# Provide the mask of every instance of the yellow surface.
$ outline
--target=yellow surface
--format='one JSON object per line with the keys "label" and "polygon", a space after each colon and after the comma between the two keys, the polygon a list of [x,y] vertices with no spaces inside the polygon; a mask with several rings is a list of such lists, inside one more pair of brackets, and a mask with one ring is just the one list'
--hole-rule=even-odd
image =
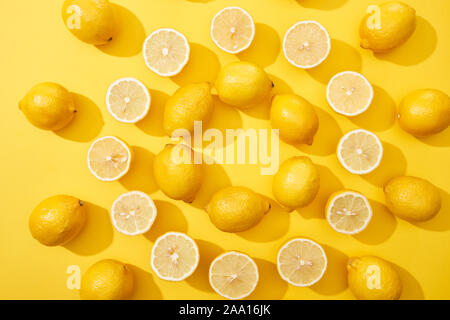
{"label": "yellow surface", "polygon": [[[2,113],[0,119],[1,147],[0,298],[51,299],[78,299],[78,291],[66,288],[66,267],[78,264],[84,273],[91,264],[101,259],[110,258],[132,264],[137,276],[136,298],[161,299],[191,298],[202,299],[220,298],[209,286],[207,272],[210,261],[225,250],[241,250],[255,258],[261,273],[260,284],[250,298],[293,299],[353,299],[346,285],[345,263],[348,256],[372,254],[393,262],[399,270],[404,286],[403,298],[450,299],[450,195],[450,129],[427,139],[417,139],[402,131],[394,119],[395,107],[404,95],[417,88],[432,87],[450,94],[449,29],[450,2],[446,0],[403,0],[416,9],[418,14],[417,30],[410,40],[392,53],[377,56],[359,47],[358,27],[367,5],[383,1],[369,0],[170,0],[160,1],[114,0],[120,16],[122,33],[110,47],[101,49],[82,43],[67,31],[60,16],[61,1],[7,1],[0,12],[2,47],[0,54]],[[303,96],[316,106],[321,125],[313,145],[296,148],[280,142],[281,161],[295,155],[309,155],[319,166],[322,183],[317,199],[307,208],[290,213],[274,208],[257,227],[240,235],[222,233],[212,225],[202,209],[214,189],[228,185],[244,185],[271,198],[271,176],[261,176],[258,165],[214,165],[206,168],[206,180],[197,200],[191,205],[168,199],[155,186],[150,172],[152,159],[169,139],[163,133],[161,125],[164,101],[182,84],[214,79],[221,65],[239,59],[254,62],[264,67],[274,80],[278,92],[294,92]],[[68,246],[54,248],[43,247],[30,236],[27,223],[30,212],[43,198],[60,193],[74,195],[88,202],[88,223],[83,233]],[[426,223],[412,224],[393,217],[383,206],[384,197],[381,186],[392,176],[405,173],[425,178],[441,189],[444,207],[436,218]],[[57,134],[34,128],[17,108],[18,102],[31,86],[41,81],[56,81],[75,93],[79,112],[71,126]],[[310,237],[323,245],[330,262],[323,279],[311,288],[290,287],[277,275],[275,261],[278,248],[293,236]],[[171,283],[158,279],[150,270],[150,251],[156,237],[169,230],[186,232],[198,241],[201,253],[200,266],[193,276],[181,283]],[[332,50],[327,61],[315,69],[306,71],[295,68],[286,61],[279,49],[284,33],[295,22],[307,19],[318,20],[327,28],[332,39]],[[184,32],[191,43],[191,62],[180,75],[170,79],[161,78],[146,68],[140,50],[144,37],[158,27],[172,27]],[[360,71],[374,84],[375,102],[364,115],[351,119],[335,114],[326,103],[326,83],[332,75],[346,69]],[[384,143],[385,156],[381,165],[375,172],[363,177],[351,175],[340,166],[334,152],[339,136],[357,126],[374,131]],[[330,193],[344,187],[354,189],[367,195],[373,205],[374,217],[367,230],[356,236],[341,235],[331,229],[324,218],[324,206]],[[129,174],[118,182],[108,183],[96,180],[88,171],[86,157],[89,145],[96,137],[111,134],[120,137],[133,146],[136,158]],[[113,230],[108,215],[110,206],[119,194],[136,189],[148,192],[154,199],[160,213],[151,231],[144,236],[128,237]],[[210,20],[222,7],[238,4],[253,15],[256,25],[256,35],[253,45],[244,53],[234,56],[220,51],[211,40],[209,33]],[[151,89],[153,101],[149,115],[138,125],[120,124],[108,113],[104,101],[108,86],[115,80],[127,76],[137,77]],[[263,106],[243,112],[218,103],[212,122],[217,128],[269,128],[268,109]]]}

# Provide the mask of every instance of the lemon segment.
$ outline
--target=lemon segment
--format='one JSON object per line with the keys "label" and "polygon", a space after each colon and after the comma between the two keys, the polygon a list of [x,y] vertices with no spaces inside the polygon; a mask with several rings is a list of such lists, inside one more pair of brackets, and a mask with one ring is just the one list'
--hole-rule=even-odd
{"label": "lemon segment", "polygon": [[389,181],[384,188],[386,203],[389,210],[398,217],[411,221],[427,221],[437,215],[441,208],[442,203],[442,199],[438,189],[431,183],[421,178],[409,176],[398,176]]}
{"label": "lemon segment", "polygon": [[254,290],[258,284],[259,278],[258,268],[255,262],[247,255],[239,252],[231,251],[218,256],[211,264],[209,271],[209,281],[212,288],[220,295],[228,299],[242,299],[250,295]]}
{"label": "lemon segment", "polygon": [[399,106],[398,120],[401,128],[412,135],[419,137],[423,137],[438,133],[448,128],[450,124],[450,98],[448,95],[441,91],[433,89],[420,89],[412,92],[405,97],[401,102]]}
{"label": "lemon segment", "polygon": [[367,79],[362,75],[358,73],[350,71],[345,71],[334,76],[330,81],[327,88],[327,99],[329,104],[335,112],[348,116],[355,116],[360,114],[367,110],[371,104],[373,99],[373,88]]}
{"label": "lemon segment", "polygon": [[348,278],[348,286],[357,299],[364,300],[395,300],[399,299],[402,291],[402,282],[397,272],[390,263],[380,258],[373,256],[367,256],[363,257],[354,257],[350,258],[347,264]]}
{"label": "lemon segment", "polygon": [[293,25],[286,33],[283,42],[283,49],[286,59],[293,65],[300,68],[305,69],[313,68],[321,64],[329,55],[331,47],[331,41],[327,30],[319,23],[315,21],[301,21]]}
{"label": "lemon segment", "polygon": [[88,165],[90,172],[98,179],[104,181],[114,181],[119,179],[127,173],[129,169],[132,155],[130,149],[124,142],[117,138],[112,136],[105,136],[94,141],[89,149],[87,157]]}
{"label": "lemon segment", "polygon": [[110,259],[106,259],[93,264],[82,277],[80,292],[81,299],[86,300],[123,300],[131,298],[131,296],[134,290],[134,276],[133,272],[129,266],[121,262]]}
{"label": "lemon segment", "polygon": [[252,18],[246,11],[239,7],[227,7],[218,12],[211,22],[211,36],[215,44],[221,49],[229,53],[235,54],[243,51],[249,47],[253,40],[255,33],[255,26]]}
{"label": "lemon segment", "polygon": [[327,257],[322,247],[315,242],[308,239],[297,238],[288,242],[279,250],[277,258],[277,265],[278,271],[282,279],[295,286],[304,287],[313,285],[321,279],[327,267]]}
{"label": "lemon segment", "polygon": [[326,217],[329,224],[335,231],[345,234],[355,234],[359,233],[365,229],[369,223],[372,217],[372,209],[369,202],[365,196],[353,191],[345,190],[343,191],[339,191],[331,195],[326,206]]}
{"label": "lemon segment", "polygon": [[341,138],[338,145],[337,154],[339,160],[343,167],[350,172],[356,174],[366,174],[371,172],[377,168],[381,161],[383,153],[383,148],[380,140],[375,134],[363,129],[358,129],[349,132]]}
{"label": "lemon segment", "polygon": [[39,203],[32,212],[29,218],[29,228],[33,237],[41,243],[47,246],[52,246],[63,245],[69,242],[79,234],[85,224],[86,218],[86,214],[83,202],[75,197],[64,195],[58,195],[46,199]]}
{"label": "lemon segment", "polygon": [[157,209],[152,199],[145,193],[138,191],[130,191],[119,196],[113,203],[111,211],[111,217],[113,224],[117,231],[127,235],[137,235],[146,233],[151,227],[154,222],[157,215]]}
{"label": "lemon segment", "polygon": [[114,82],[108,89],[106,97],[106,102],[107,108],[111,115],[118,121],[126,123],[135,123],[143,119],[147,114],[149,110],[151,102],[150,93],[144,84],[136,79],[132,78],[123,78]]}
{"label": "lemon segment", "polygon": [[144,43],[143,50],[144,59],[148,68],[160,76],[167,77],[174,76],[181,72],[181,71],[188,62],[190,53],[190,46],[185,36],[176,30],[167,28],[159,29],[148,36]]}
{"label": "lemon segment", "polygon": [[168,232],[157,239],[152,249],[151,256],[151,266],[158,277],[164,280],[175,281],[182,281],[191,275],[197,267],[199,262],[199,251],[195,241],[185,234],[177,232]]}
{"label": "lemon segment", "polygon": [[31,88],[24,98],[19,103],[19,108],[24,114],[30,123],[36,127],[41,129],[48,130],[57,131],[65,127],[71,122],[75,115],[76,109],[73,95],[66,89],[60,85],[55,83],[40,83]]}

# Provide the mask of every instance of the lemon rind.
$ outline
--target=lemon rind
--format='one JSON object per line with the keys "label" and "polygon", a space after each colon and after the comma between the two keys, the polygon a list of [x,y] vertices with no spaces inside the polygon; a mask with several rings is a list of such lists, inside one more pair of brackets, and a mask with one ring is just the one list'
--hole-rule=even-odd
{"label": "lemon rind", "polygon": [[[288,61],[288,62],[297,67],[301,69],[311,69],[318,66],[319,65],[325,61],[328,57],[331,50],[331,40],[328,32],[324,26],[318,22],[313,20],[303,20],[305,21],[300,21],[296,23],[287,30],[284,37],[283,42],[283,52],[285,57]],[[308,66],[303,66],[296,63],[291,59],[288,56],[286,50],[286,43],[288,34],[296,27],[301,24],[306,24],[309,23],[316,24],[319,28],[325,32],[327,38],[328,48],[327,53],[316,63],[312,65]]]}
{"label": "lemon rind", "polygon": [[[371,84],[366,77],[365,77],[361,74],[357,72],[351,71],[343,71],[333,76],[329,82],[327,86],[327,90],[326,95],[328,103],[333,110],[338,113],[349,117],[353,117],[361,114],[365,112],[371,105],[373,101],[374,93],[373,88]],[[330,99],[329,94],[331,85],[336,78],[345,74],[352,74],[359,77],[363,79],[370,89],[370,97],[368,103],[362,108],[358,111],[354,113],[350,113],[340,110],[337,109]]]}
{"label": "lemon rind", "polygon": [[[357,234],[361,232],[366,229],[372,218],[373,212],[372,208],[367,198],[362,194],[357,192],[351,191],[345,191],[335,196],[331,201],[328,207],[328,209],[326,213],[326,218],[328,223],[336,232],[344,234],[353,235]],[[334,225],[330,222],[330,210],[333,206],[336,200],[348,194],[353,195],[353,196],[362,198],[367,207],[369,212],[369,216],[362,227],[351,232],[339,229]]]}
{"label": "lemon rind", "polygon": [[[371,132],[367,130],[363,129],[356,129],[349,132],[342,137],[339,142],[337,150],[337,156],[339,160],[339,161],[344,168],[351,173],[359,175],[363,175],[372,172],[379,167],[380,164],[383,157],[383,146],[378,136]],[[346,164],[342,158],[340,153],[342,149],[343,142],[352,134],[356,133],[359,132],[363,132],[370,135],[374,137],[378,144],[380,148],[380,153],[378,157],[377,161],[374,166],[366,170],[362,170],[358,171],[351,168]]]}
{"label": "lemon rind", "polygon": [[[180,73],[186,65],[188,63],[190,55],[190,46],[188,41],[186,37],[180,32],[172,28],[161,28],[152,32],[145,40],[143,46],[143,54],[145,63],[148,68],[155,73],[163,77],[169,77],[174,76]],[[162,31],[164,31],[173,32],[182,38],[185,44],[186,48],[186,56],[184,60],[175,71],[167,73],[162,73],[149,64],[145,53],[148,45],[149,40],[156,34]]]}
{"label": "lemon rind", "polygon": [[[151,267],[158,277],[164,280],[176,282],[179,282],[184,280],[193,274],[197,268],[199,263],[200,257],[198,246],[194,240],[186,234],[179,232],[175,232],[171,231],[164,234],[159,237],[154,244],[152,248],[151,255]],[[157,268],[155,267],[154,262],[154,251],[161,240],[170,235],[180,236],[189,241],[193,244],[197,259],[195,263],[190,270],[181,277],[180,278],[168,277],[161,275]]]}
{"label": "lemon rind", "polygon": [[[113,203],[111,209],[111,220],[113,224],[113,225],[117,231],[123,234],[131,236],[140,235],[145,233],[149,231],[153,224],[157,216],[157,209],[155,205],[153,200],[145,193],[140,191],[130,191],[120,195]],[[141,230],[137,231],[133,233],[126,232],[126,231],[119,228],[115,219],[114,218],[114,209],[117,203],[121,201],[125,196],[134,195],[132,194],[136,194],[144,198],[148,201],[154,212],[154,213],[153,217],[149,220],[148,226],[145,228]]]}
{"label": "lemon rind", "polygon": [[[117,121],[124,123],[136,123],[146,117],[150,109],[151,101],[151,97],[149,91],[145,85],[140,81],[135,78],[129,77],[124,77],[126,78],[121,78],[113,82],[109,87],[106,96],[106,105],[109,112]],[[147,102],[145,107],[145,111],[140,115],[134,119],[129,120],[123,119],[119,117],[115,114],[112,112],[110,102],[109,104],[109,99],[112,90],[115,86],[124,81],[129,81],[134,83],[141,87],[144,91],[146,95],[147,99]]]}
{"label": "lemon rind", "polygon": [[[298,287],[308,287],[313,285],[322,279],[323,276],[327,268],[328,262],[328,260],[325,252],[322,246],[320,245],[316,242],[309,239],[303,238],[294,238],[283,245],[278,252],[277,257],[277,269],[279,274],[281,278],[290,284],[295,286]],[[288,246],[292,243],[297,241],[306,242],[308,242],[312,244],[317,246],[321,251],[324,258],[325,262],[323,269],[320,275],[314,280],[309,283],[303,284],[294,283],[281,272],[280,267],[280,260],[281,252]]]}
{"label": "lemon rind", "polygon": [[[217,293],[221,296],[230,300],[237,300],[242,299],[247,297],[253,293],[259,281],[259,272],[257,264],[254,261],[249,255],[240,252],[234,251],[229,251],[220,255],[213,260],[210,265],[209,272],[209,282],[211,286],[214,290]],[[211,273],[213,265],[219,260],[228,255],[233,255],[242,256],[248,259],[251,264],[255,267],[256,273],[256,280],[253,286],[249,292],[238,297],[231,297],[219,291],[214,285],[211,278],[212,274]]]}
{"label": "lemon rind", "polygon": [[[210,30],[210,34],[213,41],[219,49],[231,54],[237,54],[249,48],[249,47],[252,43],[254,39],[255,33],[255,24],[253,19],[251,15],[245,10],[239,7],[235,6],[232,6],[224,8],[217,13],[212,20]],[[243,46],[243,47],[233,51],[225,48],[220,45],[218,41],[214,38],[213,33],[214,25],[216,18],[226,10],[238,10],[240,11],[250,19],[252,26],[252,33],[248,42],[247,45]]]}
{"label": "lemon rind", "polygon": [[[131,160],[131,152],[128,146],[122,141],[114,136],[103,136],[103,137],[96,139],[91,145],[88,152],[87,156],[87,160],[89,171],[98,179],[102,181],[116,181],[123,177],[126,173],[127,174],[130,168]],[[93,148],[96,143],[107,138],[110,138],[115,140],[121,144],[127,151],[128,155],[127,164],[127,166],[125,170],[115,177],[111,178],[103,178],[97,175],[97,173],[92,169],[89,158],[91,152]]]}

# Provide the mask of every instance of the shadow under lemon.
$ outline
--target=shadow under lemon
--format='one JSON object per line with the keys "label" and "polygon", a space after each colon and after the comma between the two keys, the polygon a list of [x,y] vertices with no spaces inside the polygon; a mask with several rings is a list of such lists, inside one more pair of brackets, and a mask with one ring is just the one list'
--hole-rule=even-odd
{"label": "shadow under lemon", "polygon": [[173,81],[180,86],[184,86],[189,84],[205,82],[209,82],[213,85],[220,70],[220,63],[218,58],[215,53],[203,45],[196,43],[189,43],[190,47],[190,57],[187,64],[180,73],[170,78]]}
{"label": "shadow under lemon", "polygon": [[360,233],[353,236],[354,238],[363,243],[370,245],[374,245],[382,243],[388,240],[391,236],[395,230],[397,225],[397,218],[386,208],[384,204],[373,200],[368,200],[372,208],[372,218],[365,230]]}
{"label": "shadow under lemon", "polygon": [[276,30],[269,26],[265,24],[261,23],[255,23],[255,36],[251,44],[247,49],[242,52],[237,54],[237,56],[240,60],[254,63],[255,64],[262,68],[269,66],[274,63],[278,56],[280,52],[281,43],[280,38]]}
{"label": "shadow under lemon", "polygon": [[415,138],[419,141],[423,143],[431,146],[440,147],[449,147],[450,145],[450,128],[448,128],[443,131],[439,133],[426,137],[420,138]]}
{"label": "shadow under lemon", "polygon": [[203,169],[204,175],[200,189],[197,193],[195,198],[191,205],[201,210],[206,214],[205,208],[214,194],[215,193],[223,188],[231,186],[231,181],[226,172],[222,166],[218,164],[207,164],[203,163]]}
{"label": "shadow under lemon", "polygon": [[136,266],[132,265],[128,265],[133,272],[134,278],[134,291],[132,297],[133,300],[159,300],[163,299],[162,293],[156,284],[153,278],[152,274]]}
{"label": "shadow under lemon", "polygon": [[331,39],[331,48],[330,53],[326,60],[321,64],[314,68],[306,70],[308,74],[316,80],[324,84],[327,84],[335,74],[345,71],[361,72],[362,66],[362,59],[360,53],[354,48],[348,44],[340,40],[335,39]]}
{"label": "shadow under lemon", "polygon": [[347,289],[347,272],[346,267],[349,257],[344,253],[334,248],[327,245],[321,244],[325,252],[327,259],[327,268],[322,278],[315,284],[310,287],[310,289],[322,295],[335,295]]}
{"label": "shadow under lemon", "polygon": [[158,190],[158,186],[155,184],[153,176],[153,164],[154,154],[147,150],[141,147],[136,146],[132,146],[131,148],[134,155],[133,157],[132,164],[128,173],[124,177],[119,180],[120,184],[130,191],[136,190],[144,192],[150,194]]}
{"label": "shadow under lemon", "polygon": [[142,24],[134,14],[126,8],[116,4],[112,4],[117,24],[117,33],[111,42],[105,45],[97,46],[98,49],[107,54],[119,57],[129,57],[137,55],[141,52],[145,38],[145,30]]}
{"label": "shadow under lemon", "polygon": [[101,112],[97,105],[90,99],[80,94],[72,93],[75,101],[75,105],[77,112],[71,122],[67,127],[55,132],[55,134],[65,139],[66,139],[78,142],[87,142],[93,140],[100,133],[104,123]]}
{"label": "shadow under lemon", "polygon": [[305,207],[296,209],[296,210],[303,218],[308,219],[325,219],[325,210],[326,204],[331,194],[337,191],[344,189],[342,182],[333,173],[330,169],[326,167],[321,165],[315,164],[319,172],[320,182],[320,187],[318,192],[315,198],[312,203]]}
{"label": "shadow under lemon", "polygon": [[195,239],[196,244],[198,245],[200,257],[200,261],[198,267],[191,276],[186,279],[186,282],[191,286],[199,290],[207,292],[214,292],[209,282],[209,269],[211,264],[214,259],[225,252],[225,250],[213,243],[205,240]]}
{"label": "shadow under lemon", "polygon": [[113,240],[113,228],[108,210],[89,202],[85,202],[87,217],[86,224],[79,234],[74,239],[64,246],[65,248],[74,253],[80,255],[85,256],[97,254],[101,252],[110,246]]}
{"label": "shadow under lemon", "polygon": [[407,161],[401,150],[395,146],[389,143],[382,141],[383,149],[383,156],[381,161],[379,167],[370,173],[369,174],[361,175],[363,179],[376,186],[383,187],[388,183],[390,179],[394,178],[395,176],[404,175],[406,172],[407,165]]}
{"label": "shadow under lemon", "polygon": [[188,227],[188,223],[181,210],[175,205],[170,202],[161,200],[154,200],[155,205],[157,209],[157,216],[153,225],[150,230],[143,235],[150,241],[155,242],[157,238],[166,233],[171,231],[178,232],[187,233]]}
{"label": "shadow under lemon", "polygon": [[271,205],[271,209],[267,212],[259,223],[255,226],[247,231],[236,233],[238,236],[243,238],[249,241],[258,242],[270,242],[281,238],[288,232],[290,223],[290,213],[279,205],[273,200],[263,196]]}
{"label": "shadow under lemon", "polygon": [[402,285],[402,292],[399,300],[423,300],[425,299],[423,290],[420,284],[410,272],[405,269],[394,263],[390,262],[398,273],[401,279]]}
{"label": "shadow under lemon", "polygon": [[384,131],[392,127],[396,121],[397,115],[397,111],[395,102],[391,96],[382,88],[373,84],[374,95],[372,103],[368,109],[363,113],[357,116],[349,118],[352,122],[361,127],[370,131],[376,131],[374,132]]}
{"label": "shadow under lemon", "polygon": [[255,263],[257,264],[259,275],[259,281],[255,289],[248,299],[255,300],[264,300],[271,299],[275,300],[283,298],[288,288],[288,283],[283,280],[279,274],[277,268],[276,264],[270,261],[258,258],[254,258]]}
{"label": "shadow under lemon", "polygon": [[343,6],[348,0],[323,0],[319,1],[315,0],[297,0],[298,4],[306,8],[322,10],[331,10],[339,8]]}
{"label": "shadow under lemon", "polygon": [[416,28],[412,36],[404,43],[398,47],[387,53],[377,53],[373,55],[378,59],[388,61],[401,66],[410,66],[418,64],[424,61],[432,55],[436,48],[438,39],[436,30],[434,28],[425,18],[418,16],[416,19]]}
{"label": "shadow under lemon", "polygon": [[145,118],[140,121],[136,123],[137,128],[143,131],[143,132],[152,136],[160,137],[166,134],[163,128],[164,109],[169,96],[165,93],[161,91],[149,89],[151,97],[151,103],[150,107],[149,112]]}
{"label": "shadow under lemon", "polygon": [[321,107],[314,106],[317,115],[319,120],[319,125],[318,130],[314,137],[313,145],[308,145],[304,144],[296,146],[297,149],[305,153],[313,155],[324,156],[332,154],[336,152],[337,146],[339,141],[343,134],[341,129],[338,123],[333,116],[331,116],[329,112],[325,111]]}

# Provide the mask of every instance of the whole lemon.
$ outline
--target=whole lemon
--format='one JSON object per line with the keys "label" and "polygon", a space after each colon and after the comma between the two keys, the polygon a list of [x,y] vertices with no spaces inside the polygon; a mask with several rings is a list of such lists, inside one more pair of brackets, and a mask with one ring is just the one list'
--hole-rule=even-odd
{"label": "whole lemon", "polygon": [[320,184],[320,177],[317,169],[309,157],[299,156],[297,157],[292,157],[281,164],[278,171],[274,177],[272,187],[275,198],[281,205],[289,209],[294,209],[306,206],[314,200],[318,192]]}
{"label": "whole lemon", "polygon": [[112,6],[108,0],[65,0],[62,9],[62,18],[68,30],[80,40],[89,44],[98,45],[102,45],[107,43],[112,40],[116,32],[116,23]]}
{"label": "whole lemon", "polygon": [[133,272],[129,266],[116,260],[109,259],[105,260],[101,260],[90,267],[83,276],[81,282],[80,295],[83,300],[122,300],[130,298],[133,292],[134,286],[134,277]]}
{"label": "whole lemon", "polygon": [[153,170],[155,181],[159,188],[169,197],[176,200],[182,200],[189,203],[193,201],[197,192],[201,187],[203,176],[203,172],[202,165],[194,163],[194,153],[188,146],[181,144],[174,145],[172,144],[167,144],[159,154],[155,156],[153,164]]}
{"label": "whole lemon", "polygon": [[398,117],[399,123],[402,129],[411,134],[418,137],[422,137],[441,132],[447,128],[450,124],[450,100],[449,96],[439,90],[429,89],[420,89],[409,94],[400,102]]}
{"label": "whole lemon", "polygon": [[439,191],[434,185],[423,179],[410,176],[400,176],[390,180],[384,188],[385,198],[387,207],[392,213],[401,218],[412,221],[425,221],[431,219],[440,211],[441,205],[441,197]]}
{"label": "whole lemon", "polygon": [[175,129],[185,129],[192,133],[194,130],[194,121],[201,121],[204,123],[210,119],[214,109],[214,105],[211,93],[211,85],[208,83],[201,83],[197,84],[191,84],[180,88],[167,100],[164,112],[163,127],[167,134],[170,136]]}
{"label": "whole lemon", "polygon": [[398,1],[391,1],[380,5],[376,11],[367,14],[362,20],[359,31],[361,40],[360,44],[362,48],[370,49],[374,52],[386,52],[402,44],[411,36],[415,29],[416,21],[416,14],[415,10],[406,4]]}
{"label": "whole lemon", "polygon": [[66,89],[60,85],[55,83],[41,83],[32,88],[19,103],[19,107],[29,121],[35,126],[42,129],[56,131],[61,129],[68,125],[74,117],[76,110],[73,95]]}
{"label": "whole lemon", "polygon": [[356,298],[362,300],[398,300],[402,291],[402,282],[397,272],[390,263],[380,258],[373,256],[365,256],[363,257],[356,257],[350,258],[347,264],[348,278],[348,286]]}
{"label": "whole lemon", "polygon": [[249,108],[263,101],[269,94],[273,85],[265,71],[256,65],[248,62],[239,61],[231,63],[222,68],[219,74],[215,84],[220,100],[226,103],[237,107],[243,109]]}
{"label": "whole lemon", "polygon": [[29,226],[32,236],[41,243],[48,246],[64,245],[73,239],[81,230],[85,224],[86,216],[82,201],[74,197],[65,195],[57,195],[44,200],[33,210],[29,218]]}
{"label": "whole lemon", "polygon": [[208,204],[205,209],[209,215],[211,222],[219,229],[225,232],[240,232],[245,231],[253,227],[259,223],[265,214],[269,211],[271,207],[269,202],[265,200],[262,196],[245,187],[226,187],[215,193]]}
{"label": "whole lemon", "polygon": [[279,130],[279,134],[282,139],[288,143],[295,144],[306,144],[310,145],[313,143],[313,139],[318,129],[319,122],[313,107],[306,99],[294,94],[282,94],[274,97],[271,108],[270,116],[272,127]]}

